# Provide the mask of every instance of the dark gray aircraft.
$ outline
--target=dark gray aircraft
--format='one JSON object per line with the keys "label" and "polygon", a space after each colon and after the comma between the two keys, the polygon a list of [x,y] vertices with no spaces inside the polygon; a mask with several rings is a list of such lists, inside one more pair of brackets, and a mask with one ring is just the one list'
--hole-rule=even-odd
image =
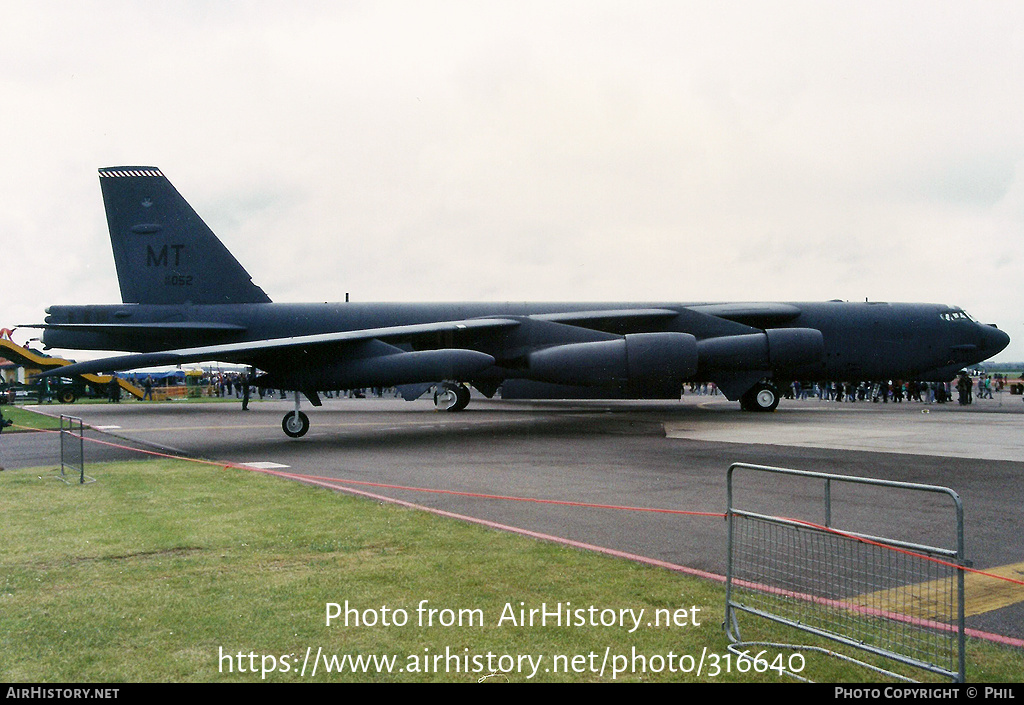
{"label": "dark gray aircraft", "polygon": [[440,407],[457,412],[469,403],[468,383],[490,398],[501,386],[503,398],[678,398],[684,382],[712,382],[745,410],[770,411],[778,406],[780,385],[796,380],[950,380],[960,368],[989,358],[1007,346],[1009,337],[994,326],[977,323],[961,309],[938,304],[821,302],[817,303],[451,303],[420,304],[362,303],[291,304],[272,301],[156,167],[101,168],[99,175],[123,304],[54,306],[47,309],[42,342],[49,347],[125,351],[133,354],[74,364],[41,376],[115,371],[216,360],[260,369],[257,386],[295,391],[295,410],[285,415],[283,429],[292,438],[306,434],[310,421],[299,409],[299,392],[319,407],[318,391],[396,385],[408,400],[435,388]]}

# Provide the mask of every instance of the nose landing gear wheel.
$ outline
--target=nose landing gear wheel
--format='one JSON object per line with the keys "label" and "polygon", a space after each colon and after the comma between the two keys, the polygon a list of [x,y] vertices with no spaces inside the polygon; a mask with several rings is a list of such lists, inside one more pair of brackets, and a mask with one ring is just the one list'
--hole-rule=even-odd
{"label": "nose landing gear wheel", "polygon": [[283,431],[290,437],[297,438],[304,436],[308,431],[310,424],[309,420],[306,414],[300,411],[293,411],[286,414],[283,419],[282,424]]}

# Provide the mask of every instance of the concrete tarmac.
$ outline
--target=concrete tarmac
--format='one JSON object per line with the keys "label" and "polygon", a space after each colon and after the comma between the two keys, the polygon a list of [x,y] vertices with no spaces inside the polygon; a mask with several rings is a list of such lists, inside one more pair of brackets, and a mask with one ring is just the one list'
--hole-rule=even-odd
{"label": "concrete tarmac", "polygon": [[[1024,402],[1008,394],[967,407],[919,403],[883,404],[784,400],[774,414],[745,413],[721,397],[685,396],[681,402],[522,402],[476,399],[460,414],[437,413],[429,401],[406,402],[395,399],[335,399],[316,410],[303,403],[312,425],[307,437],[292,441],[281,432],[281,418],[293,405],[288,401],[253,401],[247,413],[236,403],[135,403],[41,407],[42,412],[79,415],[102,437],[175,454],[234,463],[271,463],[295,473],[384,485],[595,504],[719,513],[726,509],[726,471],[731,463],[740,462],[946,486],[956,491],[964,502],[967,555],[976,568],[992,568],[1024,580],[1024,433]],[[726,556],[725,522],[720,518],[533,503],[361,485],[361,489],[414,503],[724,575]],[[956,544],[953,516],[947,499],[836,490],[833,499],[833,522],[837,527],[946,547]],[[968,586],[968,628],[1024,639],[1024,587],[1004,583],[981,591]],[[755,478],[740,485],[742,507],[790,516],[800,512],[820,513],[821,489],[786,480]],[[9,468],[54,464],[57,444],[51,435],[4,433],[0,461]],[[85,450],[89,462],[137,456],[132,452],[92,444]]]}

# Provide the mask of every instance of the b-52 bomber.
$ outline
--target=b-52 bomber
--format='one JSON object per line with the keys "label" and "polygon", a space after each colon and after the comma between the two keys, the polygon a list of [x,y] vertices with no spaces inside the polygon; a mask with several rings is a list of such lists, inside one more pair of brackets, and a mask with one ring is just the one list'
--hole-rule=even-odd
{"label": "b-52 bomber", "polygon": [[1010,337],[994,326],[977,323],[960,308],[937,304],[865,302],[770,303],[273,303],[158,168],[123,166],[98,170],[123,304],[111,305],[64,305],[48,307],[42,340],[50,348],[124,351],[131,354],[78,363],[41,376],[115,371],[209,361],[246,365],[260,371],[256,386],[295,391],[295,407],[281,422],[287,436],[302,437],[310,427],[308,417],[298,409],[300,392],[316,407],[324,390],[397,386],[407,400],[434,389],[442,408],[456,412],[469,404],[469,384],[489,398],[501,387],[503,398],[563,398],[678,399],[684,382],[714,382],[727,398],[752,411],[773,411],[779,403],[779,387],[794,380],[950,380],[960,368],[989,358],[1007,346]]}

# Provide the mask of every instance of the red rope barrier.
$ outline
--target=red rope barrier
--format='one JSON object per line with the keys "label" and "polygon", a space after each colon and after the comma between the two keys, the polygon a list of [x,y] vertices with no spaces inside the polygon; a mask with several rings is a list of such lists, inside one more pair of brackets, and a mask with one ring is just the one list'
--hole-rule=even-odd
{"label": "red rope barrier", "polygon": [[[93,438],[85,438],[85,440],[102,445],[164,458],[187,461],[229,469],[242,469],[301,481],[361,486],[505,501],[513,501],[576,507],[657,513],[718,518],[726,518],[725,513],[680,510],[578,502],[559,500],[476,493],[398,485],[299,474],[252,467],[237,463],[191,458],[118,444]],[[1018,585],[1024,586],[1024,581],[998,575],[960,565],[933,557],[874,541],[852,534],[804,520],[780,517],[785,520],[867,544],[927,560],[948,567]],[[37,432],[60,433],[53,429],[34,429],[18,425],[14,427]]]}
{"label": "red rope barrier", "polygon": [[960,565],[931,556],[919,553],[862,537],[857,535],[803,520],[786,517],[780,517],[781,519],[853,540],[869,545],[882,548],[913,557],[923,559],[944,566],[983,576],[1008,582],[1019,585],[1024,586],[1024,581],[997,575],[980,570]]}

